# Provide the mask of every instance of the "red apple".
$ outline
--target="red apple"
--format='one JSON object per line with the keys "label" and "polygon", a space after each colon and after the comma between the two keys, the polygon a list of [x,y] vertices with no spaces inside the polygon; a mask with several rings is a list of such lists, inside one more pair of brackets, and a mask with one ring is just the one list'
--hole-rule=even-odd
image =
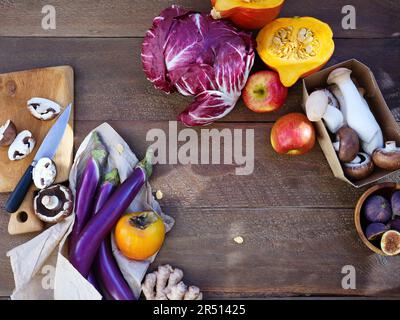
{"label": "red apple", "polygon": [[314,147],[316,138],[315,130],[311,122],[307,118],[306,116],[300,113],[290,113],[280,118],[273,126],[271,132],[271,143],[274,150],[280,154],[297,155],[301,155],[306,153]]}
{"label": "red apple", "polygon": [[271,71],[261,71],[250,76],[242,94],[245,105],[251,110],[258,113],[269,112],[277,110],[285,103],[289,89],[282,85],[278,73]]}

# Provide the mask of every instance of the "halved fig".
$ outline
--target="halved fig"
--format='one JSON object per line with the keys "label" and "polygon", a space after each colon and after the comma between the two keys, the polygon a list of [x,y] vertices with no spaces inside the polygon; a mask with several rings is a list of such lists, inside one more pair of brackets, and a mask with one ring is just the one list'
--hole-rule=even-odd
{"label": "halved fig", "polygon": [[380,237],[387,231],[388,231],[388,227],[385,224],[381,223],[373,223],[369,225],[368,225],[365,232],[367,239],[371,241],[376,240]]}
{"label": "halved fig", "polygon": [[381,240],[381,248],[384,253],[389,256],[394,256],[400,254],[400,233],[396,231],[392,230],[391,230],[384,233]]}

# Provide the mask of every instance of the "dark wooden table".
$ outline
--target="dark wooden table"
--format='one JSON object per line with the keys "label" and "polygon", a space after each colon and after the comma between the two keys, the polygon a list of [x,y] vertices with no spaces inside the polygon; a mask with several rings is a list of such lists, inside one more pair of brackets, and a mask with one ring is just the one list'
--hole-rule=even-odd
{"label": "dark wooden table", "polygon": [[[176,219],[176,224],[154,264],[169,263],[184,269],[187,280],[201,287],[207,297],[334,296],[400,297],[400,258],[384,258],[370,252],[359,240],[353,223],[353,207],[363,190],[357,190],[334,178],[319,146],[303,157],[282,157],[274,153],[269,142],[269,131],[274,121],[283,114],[300,110],[301,90],[299,84],[291,88],[287,104],[277,113],[261,115],[250,112],[241,102],[231,114],[212,127],[219,128],[255,128],[255,174],[236,177],[233,166],[177,165],[158,166],[151,181],[155,189],[161,189],[165,195],[161,203],[165,211]],[[0,73],[48,66],[68,64],[75,68],[76,137],[75,146],[79,145],[87,132],[106,120],[124,137],[138,154],[143,155],[147,145],[146,134],[150,128],[166,128],[188,102],[178,94],[168,96],[154,89],[143,74],[140,59],[142,37],[156,15],[164,8],[174,3],[196,10],[210,11],[208,0],[165,0],[69,1],[53,0],[57,15],[57,30],[46,31],[41,28],[41,9],[49,1],[0,0]],[[400,2],[396,0],[352,0],[357,12],[357,30],[343,30],[341,9],[349,1],[339,0],[287,0],[281,16],[310,15],[328,22],[335,31],[336,51],[329,65],[351,58],[357,58],[371,67],[389,105],[396,117],[400,120]],[[9,296],[14,286],[9,260],[5,255],[8,250],[28,240],[33,236],[9,236],[7,232],[8,215],[0,212],[0,296]],[[357,290],[342,290],[342,268],[352,264],[356,270]],[[233,241],[234,236],[242,236],[245,242],[240,245]],[[0,207],[3,209],[7,194],[0,196]]]}

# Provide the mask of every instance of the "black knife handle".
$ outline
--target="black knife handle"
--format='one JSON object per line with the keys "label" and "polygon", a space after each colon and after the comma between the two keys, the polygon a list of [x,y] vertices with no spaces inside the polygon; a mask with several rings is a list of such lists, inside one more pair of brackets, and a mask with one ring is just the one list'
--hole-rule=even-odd
{"label": "black knife handle", "polygon": [[6,206],[5,208],[8,213],[12,213],[16,212],[19,208],[25,197],[32,183],[32,175],[33,165],[30,165],[9,197],[7,201]]}

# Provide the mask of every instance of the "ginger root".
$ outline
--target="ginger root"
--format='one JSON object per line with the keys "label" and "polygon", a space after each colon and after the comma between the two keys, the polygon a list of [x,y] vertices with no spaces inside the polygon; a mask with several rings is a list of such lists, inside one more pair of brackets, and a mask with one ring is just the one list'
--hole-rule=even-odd
{"label": "ginger root", "polygon": [[169,265],[162,265],[164,266],[159,266],[157,271],[147,274],[142,285],[143,292],[147,300],[202,300],[203,296],[198,287],[192,286],[187,287],[182,280],[183,278],[183,271],[177,268],[173,268]]}

